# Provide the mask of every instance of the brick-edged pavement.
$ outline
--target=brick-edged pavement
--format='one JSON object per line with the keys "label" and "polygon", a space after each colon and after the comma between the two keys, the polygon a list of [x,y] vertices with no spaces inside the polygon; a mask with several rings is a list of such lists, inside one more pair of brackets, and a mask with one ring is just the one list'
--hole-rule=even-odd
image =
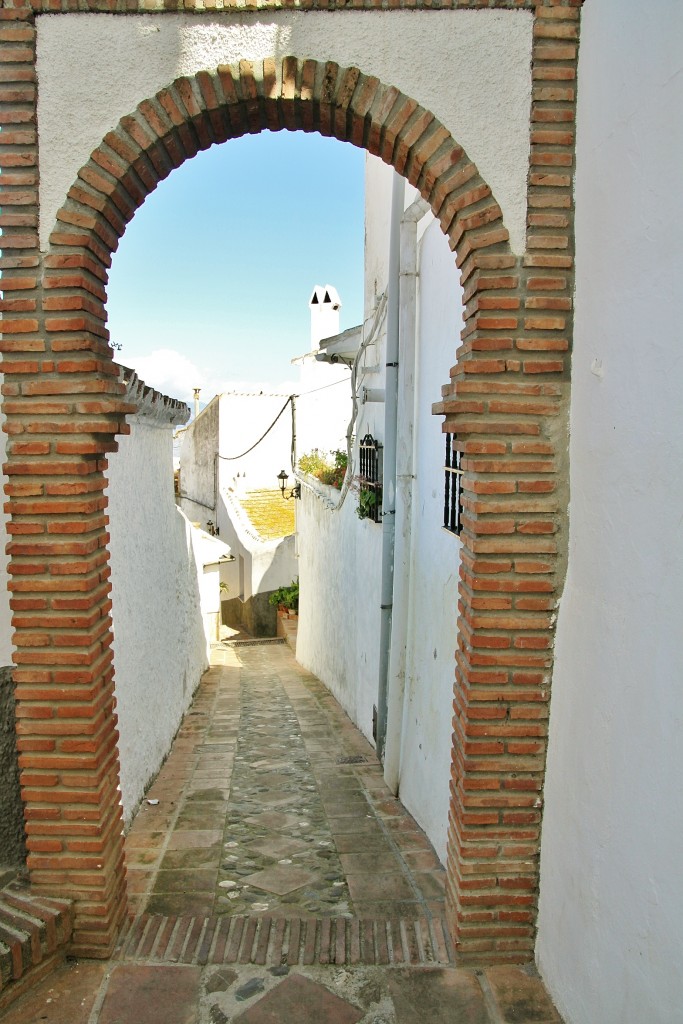
{"label": "brick-edged pavement", "polygon": [[374,751],[320,682],[298,666],[288,646],[268,644],[218,649],[167,760],[145,799],[126,839],[133,917],[122,937],[115,958],[107,964],[73,962],[15,1004],[3,1024],[133,1024],[314,1024],[401,1024],[429,1020],[431,1024],[559,1023],[560,1019],[533,969],[499,966],[480,971],[456,967],[443,919],[443,871],[424,834],[386,787]]}

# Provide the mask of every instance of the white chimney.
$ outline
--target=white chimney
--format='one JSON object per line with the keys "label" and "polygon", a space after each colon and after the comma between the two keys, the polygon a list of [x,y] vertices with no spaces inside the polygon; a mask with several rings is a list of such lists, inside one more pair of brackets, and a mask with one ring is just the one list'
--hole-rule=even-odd
{"label": "white chimney", "polygon": [[321,339],[336,336],[339,332],[341,301],[335,287],[328,285],[322,286],[316,285],[309,302],[309,306],[311,313],[311,350],[317,350]]}

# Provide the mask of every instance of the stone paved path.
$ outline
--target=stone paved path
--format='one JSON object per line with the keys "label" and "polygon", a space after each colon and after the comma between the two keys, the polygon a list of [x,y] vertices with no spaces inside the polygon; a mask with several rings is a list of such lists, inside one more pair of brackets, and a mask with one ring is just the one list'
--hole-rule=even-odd
{"label": "stone paved path", "polygon": [[193,706],[158,777],[145,800],[127,837],[129,884],[136,909],[155,915],[213,915],[254,913],[293,917],[351,915],[365,917],[442,916],[445,875],[424,834],[386,787],[373,748],[355,728],[318,679],[302,670],[284,643],[215,650],[214,665],[204,679]]}
{"label": "stone paved path", "polygon": [[560,1018],[532,968],[498,967],[478,971],[454,967],[443,919],[443,871],[425,836],[385,785],[373,750],[319,681],[299,667],[285,644],[218,649],[168,758],[129,831],[126,843],[133,918],[112,962],[72,962],[9,1008],[2,1024],[374,1024],[559,1024]]}

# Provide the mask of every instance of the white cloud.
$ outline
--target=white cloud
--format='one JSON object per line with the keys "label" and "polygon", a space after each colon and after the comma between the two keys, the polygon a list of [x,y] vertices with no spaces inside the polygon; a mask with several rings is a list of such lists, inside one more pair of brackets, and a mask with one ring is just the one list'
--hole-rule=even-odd
{"label": "white cloud", "polygon": [[127,357],[125,361],[147,385],[173,398],[187,402],[192,401],[192,391],[195,386],[204,388],[206,381],[204,373],[188,358],[181,353],[171,349],[159,349],[146,356]]}
{"label": "white cloud", "polygon": [[183,353],[169,348],[160,348],[145,356],[127,356],[124,362],[138,373],[139,377],[149,386],[172,398],[193,404],[193,388],[201,388],[200,404],[204,407],[216,394],[233,391],[251,393],[261,392],[288,395],[297,391],[297,383],[292,380],[274,384],[268,381],[248,381],[225,378],[212,372],[211,368],[199,367]]}

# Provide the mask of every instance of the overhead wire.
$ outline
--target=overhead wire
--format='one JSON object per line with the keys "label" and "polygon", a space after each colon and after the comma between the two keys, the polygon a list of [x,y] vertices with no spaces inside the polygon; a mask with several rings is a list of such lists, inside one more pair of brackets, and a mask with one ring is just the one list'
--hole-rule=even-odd
{"label": "overhead wire", "polygon": [[[359,365],[364,352],[375,339],[381,325],[386,307],[387,295],[384,291],[378,303],[370,330],[358,349],[351,370],[352,413],[346,433],[347,445],[347,467],[338,502],[331,510],[337,511],[342,507],[349,489],[353,475],[353,432],[358,413],[358,397],[357,390]],[[301,477],[296,468],[296,410],[295,403],[297,399],[343,383],[348,383],[348,379],[342,379],[299,394],[290,394],[273,421],[255,443],[239,455],[225,456],[216,451],[215,459],[225,461],[237,461],[249,454],[267,437],[291,403],[292,408],[291,455],[292,470],[296,479],[302,484],[310,488],[306,480]],[[211,509],[215,509],[216,505],[210,506],[182,493],[180,496]],[[213,488],[216,490],[216,480]]]}
{"label": "overhead wire", "polygon": [[241,459],[255,449],[265,438],[271,431],[285,411],[290,402],[293,403],[298,396],[294,395],[290,395],[277,415],[265,432],[261,436],[251,447],[239,455],[233,456],[224,456],[217,452],[217,457],[224,461],[235,461]]}

